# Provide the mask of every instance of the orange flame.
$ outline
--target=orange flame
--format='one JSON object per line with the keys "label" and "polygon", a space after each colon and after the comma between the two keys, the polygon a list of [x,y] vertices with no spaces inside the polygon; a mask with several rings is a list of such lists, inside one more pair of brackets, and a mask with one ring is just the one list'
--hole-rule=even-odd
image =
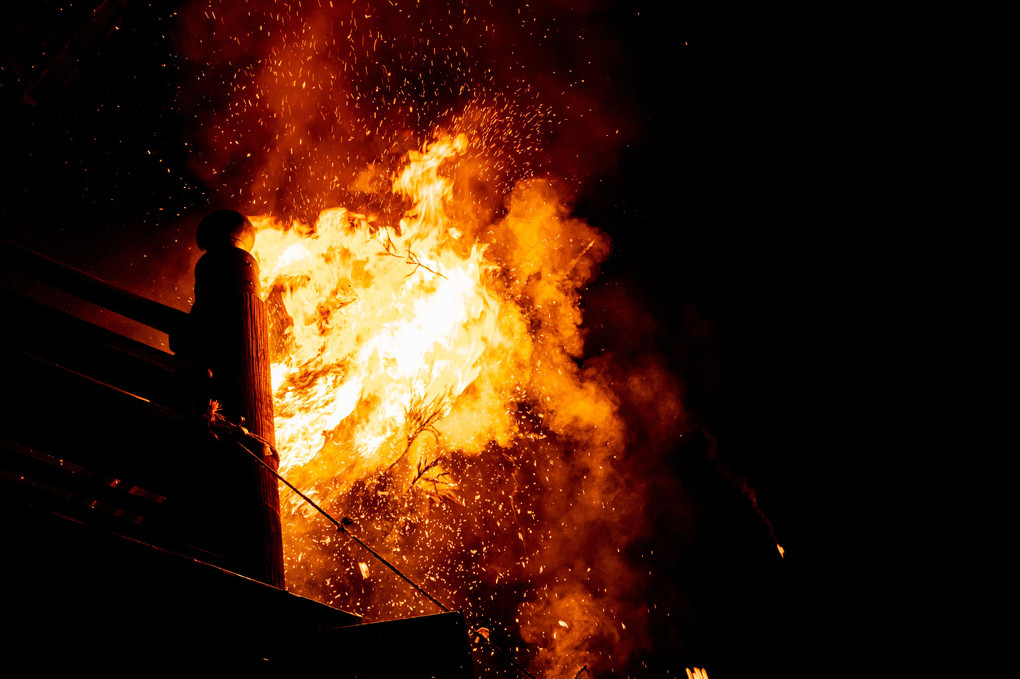
{"label": "orange flame", "polygon": [[[413,152],[392,185],[395,193],[411,198],[412,204],[397,226],[376,226],[371,219],[340,208],[324,211],[312,229],[298,224],[287,230],[268,217],[254,220],[260,232],[255,253],[262,263],[264,287],[272,303],[282,303],[285,311],[276,317],[285,323],[279,338],[287,349],[272,366],[277,405],[277,436],[283,456],[280,467],[285,473],[320,456],[346,466],[341,485],[383,470],[411,451],[414,443],[425,434],[438,435],[437,423],[447,416],[467,387],[477,381],[484,366],[498,362],[498,353],[514,339],[515,328],[506,321],[502,303],[483,282],[491,267],[479,246],[460,247],[460,234],[451,226],[444,207],[450,198],[451,182],[438,174],[438,167],[465,149],[465,136],[439,140],[422,153]],[[480,431],[446,431],[442,434],[459,442],[480,436]],[[489,427],[482,417],[460,423]]]}

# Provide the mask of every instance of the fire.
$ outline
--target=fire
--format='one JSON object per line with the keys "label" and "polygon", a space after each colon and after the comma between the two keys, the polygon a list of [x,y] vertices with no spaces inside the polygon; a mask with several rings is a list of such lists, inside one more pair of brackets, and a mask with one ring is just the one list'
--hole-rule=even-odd
{"label": "fire", "polygon": [[[538,40],[529,27],[548,11],[528,4],[504,15],[484,3],[449,16],[438,6],[377,3],[370,12],[337,3],[195,3],[183,16],[182,48],[195,66],[196,83],[182,91],[182,104],[205,110],[194,169],[227,202],[249,213],[258,230],[255,248],[270,316],[277,438],[282,474],[335,516],[351,516],[358,534],[450,607],[462,610],[479,635],[507,646],[532,672],[551,678],[622,669],[649,645],[647,575],[634,546],[651,532],[649,489],[662,476],[650,472],[676,441],[683,417],[677,380],[651,352],[630,351],[620,360],[585,345],[581,296],[610,252],[608,236],[571,214],[571,190],[578,176],[615,164],[611,147],[623,143],[623,120],[606,121],[613,107],[599,106],[587,89],[529,76],[522,67],[493,69],[496,60],[529,53],[532,64],[562,52],[563,30]],[[385,569],[374,568],[290,493],[282,493],[288,589],[377,620],[436,612]],[[599,75],[606,54],[583,37],[575,72]]]}
{"label": "fire", "polygon": [[284,349],[272,367],[277,406],[277,436],[282,454],[281,469],[286,473],[315,459],[345,467],[337,482],[344,488],[409,456],[410,466],[429,465],[439,436],[469,445],[472,439],[488,439],[480,429],[490,427],[484,418],[462,419],[458,430],[441,424],[471,384],[477,393],[486,384],[481,372],[501,363],[499,356],[520,334],[502,300],[485,284],[495,270],[479,244],[466,245],[445,212],[453,185],[438,173],[439,167],[462,152],[467,142],[463,135],[436,141],[423,152],[411,154],[393,185],[394,193],[412,202],[398,225],[379,224],[372,218],[340,208],[324,211],[313,227],[296,224],[286,228],[268,217],[254,220],[260,232],[255,253],[262,264],[263,284],[280,326],[276,334]]}
{"label": "fire", "polygon": [[[259,230],[256,246],[277,349],[273,372],[282,473],[376,527],[393,552],[410,551],[416,559],[435,558],[434,540],[477,542],[487,558],[457,574],[446,565],[430,578],[468,609],[464,578],[553,581],[560,576],[545,572],[547,559],[533,558],[550,547],[548,531],[536,531],[536,507],[528,504],[534,493],[555,492],[556,485],[581,482],[586,490],[560,503],[566,535],[596,518],[606,505],[605,488],[613,485],[612,458],[622,450],[624,433],[614,394],[597,374],[577,365],[583,346],[580,330],[579,290],[608,251],[608,240],[598,230],[570,217],[549,181],[523,182],[511,193],[505,217],[480,229],[459,223],[454,177],[470,145],[466,135],[446,135],[407,155],[391,182],[393,197],[406,206],[397,224],[386,223],[383,217],[337,208],[324,211],[314,225],[281,223],[269,216],[252,219]],[[550,648],[552,658],[579,658],[588,641],[608,632],[616,640],[627,624],[605,618],[607,599],[574,584],[571,596],[554,595],[548,604],[527,600],[518,612],[524,640]],[[288,543],[289,581],[304,581],[303,569],[316,559],[303,539]],[[290,535],[307,536],[316,530],[293,497],[284,530]],[[551,468],[562,444],[571,446],[580,464],[573,470]],[[465,467],[476,457],[486,461],[476,468],[488,474],[501,465],[511,485],[482,478]],[[408,540],[404,526],[430,523],[429,506],[438,504],[445,518]],[[485,535],[492,531],[511,543],[500,551]],[[593,547],[594,555],[612,565],[620,560]],[[461,526],[473,522],[478,534],[465,537]],[[398,605],[415,606],[406,593],[397,597]],[[378,519],[389,512],[401,515],[387,523]],[[363,561],[357,574],[372,580]],[[549,448],[549,436],[565,441]],[[578,476],[568,483],[564,471]]]}

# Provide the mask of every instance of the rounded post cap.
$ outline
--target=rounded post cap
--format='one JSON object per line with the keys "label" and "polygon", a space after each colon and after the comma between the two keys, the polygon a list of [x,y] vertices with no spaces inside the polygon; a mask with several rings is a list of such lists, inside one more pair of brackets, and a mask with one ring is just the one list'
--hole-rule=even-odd
{"label": "rounded post cap", "polygon": [[198,245],[204,252],[225,247],[234,247],[250,252],[255,242],[255,228],[247,217],[237,211],[226,209],[222,209],[213,212],[203,218],[198,227],[196,236]]}

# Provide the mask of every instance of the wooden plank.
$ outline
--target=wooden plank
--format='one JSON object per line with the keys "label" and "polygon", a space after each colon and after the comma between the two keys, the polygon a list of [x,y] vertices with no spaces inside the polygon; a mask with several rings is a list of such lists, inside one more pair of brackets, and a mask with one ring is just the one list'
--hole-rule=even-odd
{"label": "wooden plank", "polygon": [[88,467],[23,445],[3,437],[0,441],[0,476],[8,481],[8,495],[19,495],[24,503],[50,506],[64,513],[93,517],[106,523],[134,530],[159,510],[166,498],[126,479],[104,474]]}
{"label": "wooden plank", "polygon": [[[249,669],[289,673],[294,669],[274,659],[288,649],[298,658],[320,628],[357,624],[358,617],[225,571],[194,558],[33,509],[13,506],[0,496],[0,510],[7,519],[0,527],[0,537],[8,553],[0,565],[0,578],[15,585],[4,597],[4,614],[17,622],[5,631],[5,646],[31,659],[33,672],[43,676],[96,670],[102,676],[164,674],[170,669],[203,676],[221,670],[230,676]],[[322,655],[318,671],[345,678],[335,656]]]}
{"label": "wooden plank", "polygon": [[202,396],[207,389],[203,384],[203,372],[190,362],[49,307],[10,291],[0,290],[0,311],[9,322],[7,329],[0,337],[0,345],[29,354],[99,380],[173,409],[190,412],[204,407]]}
{"label": "wooden plank", "polygon": [[119,288],[88,274],[28,249],[0,239],[0,266],[28,276],[43,283],[171,335],[176,333],[189,321],[187,313]]}
{"label": "wooden plank", "polygon": [[[0,369],[7,378],[6,384],[20,396],[2,411],[4,438],[91,469],[91,473],[124,479],[166,498],[159,511],[147,514],[143,527],[152,541],[191,554],[202,554],[202,559],[252,578],[252,551],[263,550],[261,526],[252,522],[252,501],[260,489],[251,482],[263,469],[249,454],[232,442],[213,439],[203,418],[181,414],[32,356],[0,352]],[[89,520],[78,512],[74,518]]]}

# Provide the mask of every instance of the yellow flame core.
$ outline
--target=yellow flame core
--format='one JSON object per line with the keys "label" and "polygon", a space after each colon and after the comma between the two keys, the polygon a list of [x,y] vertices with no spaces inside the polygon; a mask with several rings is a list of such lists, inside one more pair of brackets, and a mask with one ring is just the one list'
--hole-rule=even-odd
{"label": "yellow flame core", "polygon": [[285,326],[280,340],[286,348],[271,368],[277,409],[276,427],[283,473],[323,455],[337,455],[342,449],[350,481],[393,464],[406,450],[406,444],[423,425],[432,425],[450,412],[456,401],[511,339],[501,321],[501,301],[484,285],[488,265],[481,247],[459,248],[445,209],[453,186],[438,172],[443,163],[463,151],[468,140],[462,135],[433,143],[423,152],[413,152],[392,185],[395,192],[413,201],[398,227],[376,227],[369,219],[341,208],[324,211],[312,228],[296,223],[288,228],[267,217],[253,219],[259,233],[254,253],[261,263],[263,287],[271,304],[281,302],[287,314],[274,318]]}

